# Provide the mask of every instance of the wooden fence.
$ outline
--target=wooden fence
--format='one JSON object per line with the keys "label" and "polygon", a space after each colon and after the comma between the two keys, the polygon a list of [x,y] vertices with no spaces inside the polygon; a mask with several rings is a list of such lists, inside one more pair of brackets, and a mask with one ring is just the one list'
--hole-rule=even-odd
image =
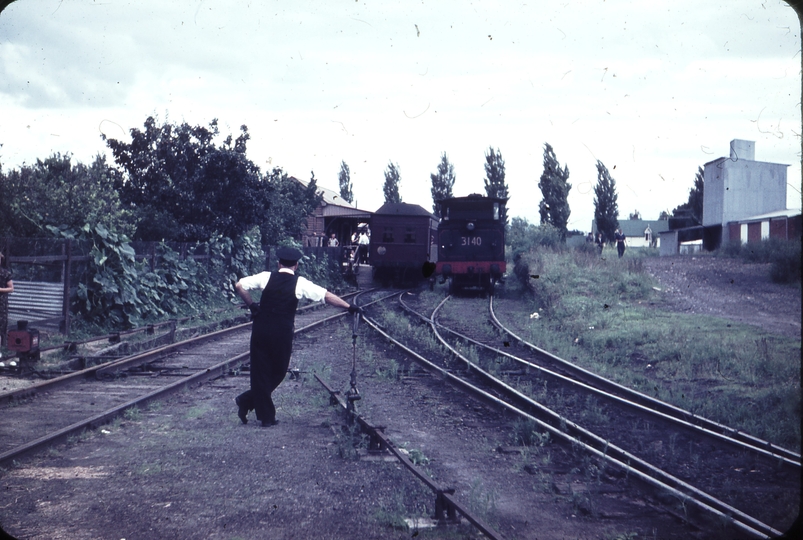
{"label": "wooden fence", "polygon": [[[34,246],[39,240],[31,239],[0,238],[0,249],[5,255],[6,263],[13,273],[25,265],[36,266],[56,267],[61,278],[57,281],[34,280],[12,276],[15,292],[9,295],[9,329],[15,329],[17,320],[25,320],[38,328],[55,330],[68,335],[70,327],[70,300],[74,277],[73,272],[75,264],[90,261],[88,256],[78,253],[74,241],[69,239],[57,240],[47,239],[48,247],[43,248],[47,254],[30,254],[33,252],[42,250],[41,246]],[[157,242],[138,242],[131,245],[137,251],[137,260],[147,260],[153,270],[157,264],[159,256],[156,252]],[[177,244],[171,246],[184,258],[195,244]],[[208,254],[194,255],[190,256],[197,260],[206,260],[210,258]]]}

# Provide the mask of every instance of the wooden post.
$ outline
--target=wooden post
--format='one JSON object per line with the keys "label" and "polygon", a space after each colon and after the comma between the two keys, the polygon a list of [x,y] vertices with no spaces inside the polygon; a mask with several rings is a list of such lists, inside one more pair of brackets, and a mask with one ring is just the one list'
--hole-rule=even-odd
{"label": "wooden post", "polygon": [[63,275],[62,280],[64,285],[63,292],[63,319],[60,328],[61,333],[68,335],[70,328],[70,301],[71,279],[71,265],[72,239],[66,239],[62,245],[62,255],[65,257],[62,263],[62,271]]}

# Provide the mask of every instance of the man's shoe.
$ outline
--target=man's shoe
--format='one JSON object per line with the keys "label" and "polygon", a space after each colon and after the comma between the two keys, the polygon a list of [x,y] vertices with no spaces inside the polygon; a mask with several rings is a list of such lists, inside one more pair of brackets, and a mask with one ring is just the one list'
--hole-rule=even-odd
{"label": "man's shoe", "polygon": [[262,427],[269,427],[277,425],[279,422],[278,420],[274,420],[272,421],[262,421]]}
{"label": "man's shoe", "polygon": [[234,400],[238,407],[238,416],[243,424],[247,424],[248,421],[247,418],[248,409],[242,405],[241,405],[239,396]]}

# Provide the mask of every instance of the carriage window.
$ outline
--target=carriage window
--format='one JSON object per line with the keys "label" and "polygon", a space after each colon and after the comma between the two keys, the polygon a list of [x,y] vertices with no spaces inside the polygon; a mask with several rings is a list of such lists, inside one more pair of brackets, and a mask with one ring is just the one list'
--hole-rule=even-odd
{"label": "carriage window", "polygon": [[404,243],[415,243],[416,239],[415,230],[409,227],[405,229]]}
{"label": "carriage window", "polygon": [[499,203],[494,203],[493,208],[493,219],[495,220],[499,220],[500,218],[500,210]]}
{"label": "carriage window", "polygon": [[383,238],[383,242],[386,243],[392,243],[394,242],[393,235],[393,228],[391,227],[385,227],[384,229]]}

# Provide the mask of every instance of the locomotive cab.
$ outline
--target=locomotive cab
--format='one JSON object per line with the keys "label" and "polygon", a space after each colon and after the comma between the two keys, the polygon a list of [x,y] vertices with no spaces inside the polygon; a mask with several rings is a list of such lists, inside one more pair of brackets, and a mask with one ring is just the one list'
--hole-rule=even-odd
{"label": "locomotive cab", "polygon": [[438,228],[438,261],[435,272],[441,276],[441,281],[449,280],[451,290],[474,288],[491,292],[496,281],[500,280],[506,269],[504,250],[505,244],[505,225],[502,218],[505,199],[471,195],[467,197],[452,198],[439,201],[442,216]]}

